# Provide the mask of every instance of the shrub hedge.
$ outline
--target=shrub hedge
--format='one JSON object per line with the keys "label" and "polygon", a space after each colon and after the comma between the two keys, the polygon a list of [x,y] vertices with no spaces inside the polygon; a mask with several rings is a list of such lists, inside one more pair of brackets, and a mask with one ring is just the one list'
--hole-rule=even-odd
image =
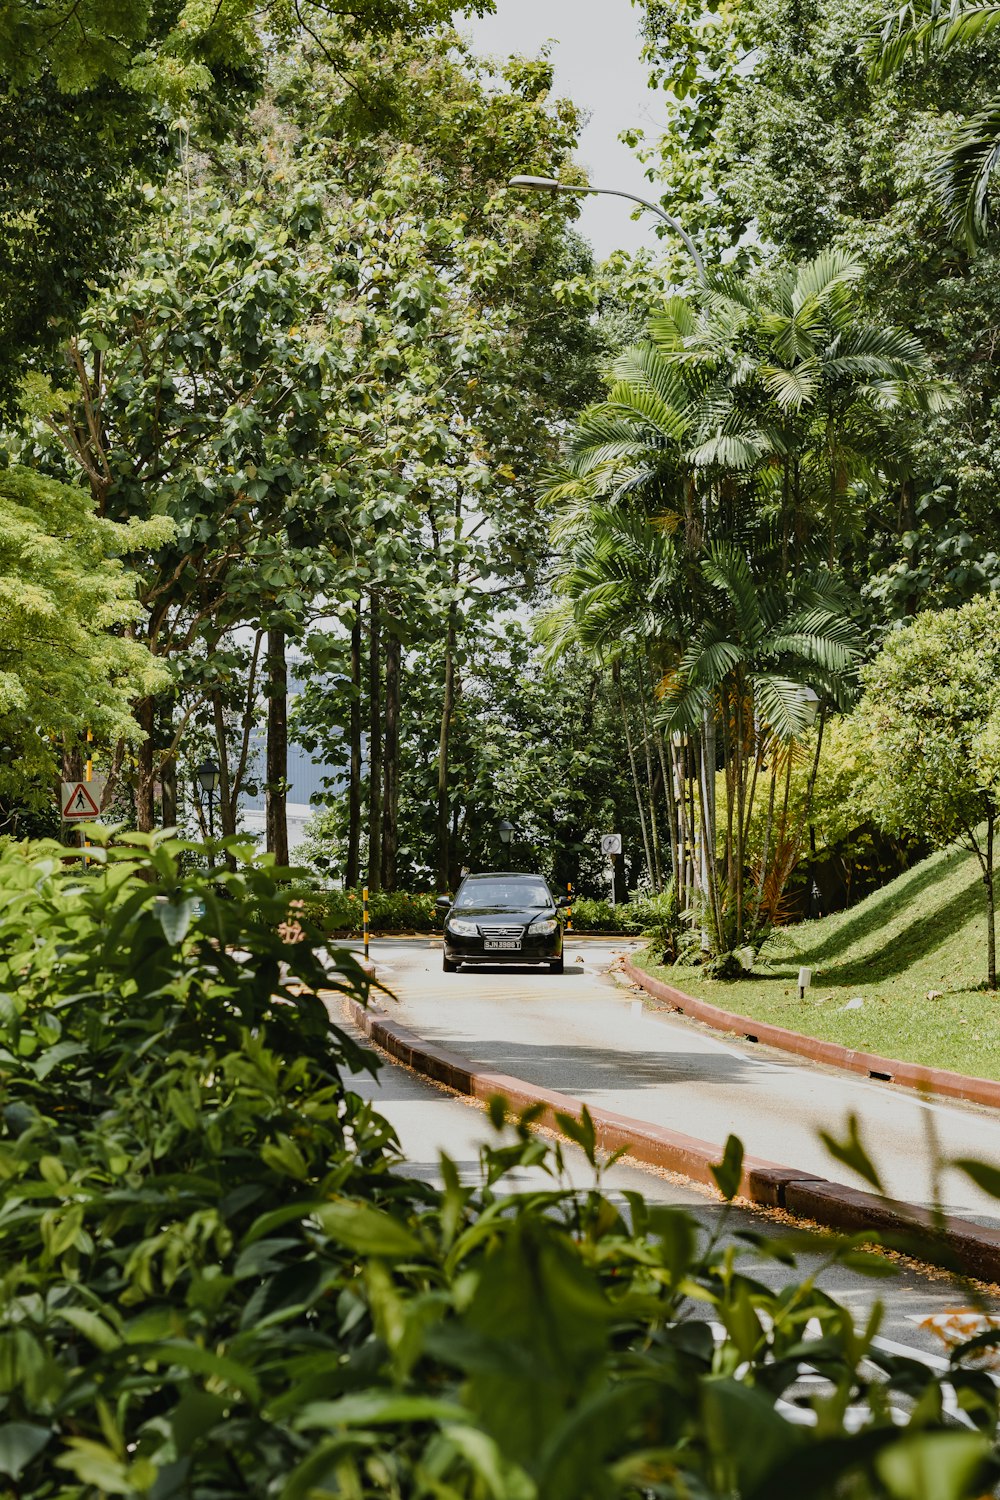
{"label": "shrub hedge", "polygon": [[[613,906],[608,901],[583,898],[573,901],[573,929],[581,933],[642,934],[658,921],[664,897],[643,897],[622,905]],[[424,932],[440,930],[441,922],[435,910],[435,893],[371,892],[369,900],[371,931],[378,933]],[[318,890],[313,887],[296,887],[295,896],[302,901],[309,920],[328,935],[356,936],[362,931],[362,888],[350,890]]]}
{"label": "shrub hedge", "polygon": [[[85,871],[52,844],[0,851],[0,1490],[21,1500],[92,1500],[103,1495],[172,1500],[316,1500],[329,1496],[407,1500],[757,1500],[780,1495],[965,1500],[995,1484],[996,1391],[986,1374],[955,1365],[945,1376],[871,1347],[877,1318],[864,1330],[810,1279],[772,1291],[760,1266],[794,1257],[796,1239],[705,1237],[688,1212],[605,1195],[589,1116],[562,1121],[594,1164],[593,1189],[570,1188],[560,1149],[532,1135],[530,1114],[504,1127],[502,1105],[490,1106],[497,1142],[484,1148],[478,1185],[444,1158],[441,1188],[407,1176],[392,1129],[351,1087],[345,1071],[378,1065],[330,1020],[321,989],[365,998],[366,976],[344,951],[322,963],[314,926],[290,943],[281,924],[291,892],[252,860],[212,880],[182,871],[180,843],[136,836]],[[716,1175],[727,1199],[738,1190],[742,1151],[731,1139]],[[947,1428],[941,1383],[946,1377],[972,1430]],[[540,1167],[551,1185],[511,1191],[506,1175]],[[886,1269],[843,1241],[830,1256],[865,1269]],[[826,1382],[803,1387],[803,1362]]]}

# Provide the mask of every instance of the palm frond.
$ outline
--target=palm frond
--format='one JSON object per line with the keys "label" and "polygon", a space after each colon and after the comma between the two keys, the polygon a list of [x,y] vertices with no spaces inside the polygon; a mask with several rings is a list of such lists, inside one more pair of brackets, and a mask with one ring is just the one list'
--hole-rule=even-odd
{"label": "palm frond", "polygon": [[804,685],[775,674],[759,673],[754,675],[754,689],[760,717],[780,739],[790,739],[801,733],[809,726],[814,714],[814,702],[806,694]]}
{"label": "palm frond", "polygon": [[[1000,162],[1000,99],[995,99],[964,122],[953,145],[942,158],[934,173],[936,184],[948,212],[951,232],[962,235],[971,249],[984,238],[988,228],[990,187]],[[1000,6],[996,15],[1000,21]]]}
{"label": "palm frond", "polygon": [[821,374],[819,361],[814,357],[806,360],[791,368],[763,364],[760,368],[760,375],[766,388],[773,396],[782,410],[798,411],[812,402],[821,386]]}
{"label": "palm frond", "polygon": [[719,467],[745,471],[758,463],[766,450],[764,444],[757,437],[748,437],[722,432],[718,432],[706,438],[689,450],[687,457],[691,463],[700,468]]}
{"label": "palm frond", "polygon": [[694,335],[697,327],[696,311],[686,299],[676,296],[669,299],[664,306],[650,315],[647,326],[650,341],[664,351],[672,352],[684,348],[686,341]]}
{"label": "palm frond", "polygon": [[796,312],[810,304],[820,304],[829,297],[834,288],[857,282],[864,274],[864,266],[848,252],[840,249],[832,248],[821,252],[815,257],[797,268],[792,299]]}
{"label": "palm frond", "polygon": [[675,680],[665,688],[653,717],[667,735],[678,732],[689,733],[698,731],[713,706],[713,692],[703,685],[681,682]]}
{"label": "palm frond", "polygon": [[754,579],[746,552],[729,541],[712,543],[708,557],[702,561],[701,572],[709,584],[726,592],[732,612],[736,633],[745,645],[756,641],[762,633],[761,594]]}

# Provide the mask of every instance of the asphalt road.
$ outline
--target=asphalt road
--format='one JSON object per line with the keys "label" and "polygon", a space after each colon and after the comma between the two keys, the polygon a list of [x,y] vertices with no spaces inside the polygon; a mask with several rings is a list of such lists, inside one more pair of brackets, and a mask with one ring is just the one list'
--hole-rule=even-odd
{"label": "asphalt road", "polygon": [[[980,1300],[939,1272],[902,1264],[893,1279],[876,1281],[840,1267],[824,1265],[828,1255],[818,1242],[816,1253],[799,1255],[797,1267],[746,1259],[745,1269],[774,1287],[817,1273],[820,1285],[853,1311],[857,1323],[864,1323],[876,1298],[886,1309],[880,1336],[929,1361],[942,1357],[954,1336],[955,1315],[977,1318],[1000,1316],[1000,1302],[990,1298]],[[457,1098],[385,1059],[376,1080],[366,1073],[351,1076],[351,1087],[373,1102],[394,1126],[406,1159],[398,1170],[439,1183],[439,1160],[443,1151],[456,1163],[465,1182],[479,1182],[479,1149],[494,1136],[483,1110],[471,1101]],[[638,1192],[650,1201],[687,1207],[708,1235],[721,1231],[727,1240],[745,1230],[771,1237],[781,1235],[786,1227],[773,1215],[722,1207],[707,1191],[668,1174],[619,1162],[605,1171],[604,1191],[626,1208],[625,1192]],[[592,1170],[578,1149],[563,1143],[563,1152],[572,1186],[584,1189],[592,1184]],[[512,1174],[505,1180],[509,1192],[554,1184],[537,1169]],[[969,1333],[986,1324],[979,1320]]]}
{"label": "asphalt road", "polygon": [[607,971],[620,946],[568,941],[564,976],[527,968],[474,968],[444,975],[439,950],[425,939],[381,941],[371,948],[379,979],[393,995],[382,1000],[389,1013],[431,1041],[451,1047],[483,1065],[611,1109],[721,1145],[730,1133],[738,1134],[749,1154],[859,1187],[865,1183],[829,1155],[818,1135],[822,1128],[842,1138],[850,1113],[858,1115],[862,1136],[890,1194],[920,1205],[940,1201],[948,1211],[1000,1228],[1000,1206],[947,1162],[968,1155],[1000,1165],[1000,1115],[977,1107],[924,1101],[916,1093],[792,1060],[775,1051],[721,1037],[695,1023],[654,1009]]}

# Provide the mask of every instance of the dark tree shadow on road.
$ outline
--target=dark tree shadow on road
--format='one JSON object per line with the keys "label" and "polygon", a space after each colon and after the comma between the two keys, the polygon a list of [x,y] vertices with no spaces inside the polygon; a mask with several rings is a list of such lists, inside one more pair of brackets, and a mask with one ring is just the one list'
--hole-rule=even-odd
{"label": "dark tree shadow on road", "polygon": [[441,1030],[423,1029],[427,1040],[473,1057],[479,1067],[504,1072],[546,1088],[571,1094],[621,1088],[652,1088],[695,1081],[732,1084],[765,1083],[769,1067],[726,1051],[699,1052],[632,1050],[547,1044],[530,1044],[494,1039],[475,1039]]}

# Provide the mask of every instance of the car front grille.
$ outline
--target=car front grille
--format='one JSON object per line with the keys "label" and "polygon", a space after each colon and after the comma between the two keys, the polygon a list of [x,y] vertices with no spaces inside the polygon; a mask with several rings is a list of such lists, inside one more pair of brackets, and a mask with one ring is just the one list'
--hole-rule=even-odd
{"label": "car front grille", "polygon": [[480,924],[479,930],[481,936],[491,938],[522,938],[524,930],[522,925],[512,926],[496,926]]}

